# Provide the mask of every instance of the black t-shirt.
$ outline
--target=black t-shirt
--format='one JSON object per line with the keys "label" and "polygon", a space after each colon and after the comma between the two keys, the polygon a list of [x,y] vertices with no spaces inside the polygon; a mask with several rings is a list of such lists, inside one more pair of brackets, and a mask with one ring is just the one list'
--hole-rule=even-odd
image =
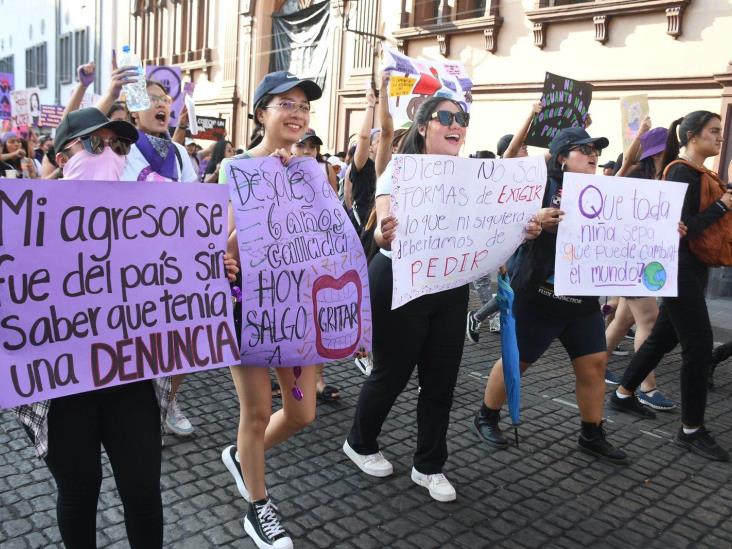
{"label": "black t-shirt", "polygon": [[[357,170],[355,164],[351,165],[349,176],[352,183],[352,197],[354,206],[361,212],[370,210],[373,206],[375,197],[376,183],[376,177],[375,164],[373,160],[369,158],[360,170]],[[367,222],[363,218],[362,223]]]}

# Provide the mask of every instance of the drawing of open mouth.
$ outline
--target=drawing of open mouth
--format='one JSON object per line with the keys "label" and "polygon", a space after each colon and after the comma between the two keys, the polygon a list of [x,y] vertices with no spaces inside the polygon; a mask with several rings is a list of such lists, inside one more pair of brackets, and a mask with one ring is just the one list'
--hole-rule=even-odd
{"label": "drawing of open mouth", "polygon": [[361,337],[361,313],[362,291],[361,280],[356,270],[349,270],[337,279],[329,275],[324,275],[315,280],[312,289],[313,309],[316,331],[316,350],[319,355],[328,359],[339,359],[351,356],[357,347]]}

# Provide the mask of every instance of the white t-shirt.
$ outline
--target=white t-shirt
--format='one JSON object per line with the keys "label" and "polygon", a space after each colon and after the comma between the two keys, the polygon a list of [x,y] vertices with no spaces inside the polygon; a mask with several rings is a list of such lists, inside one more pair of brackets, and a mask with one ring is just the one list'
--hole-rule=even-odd
{"label": "white t-shirt", "polygon": [[[150,166],[148,162],[139,150],[135,144],[133,144],[127,157],[125,166],[120,179],[124,181],[138,181],[138,178],[143,171]],[[178,182],[199,182],[198,177],[191,160],[185,148],[180,144],[173,142],[179,153],[175,158],[176,170],[179,175]],[[145,181],[170,181],[170,179],[161,176],[155,172],[152,172],[142,179]],[[179,163],[178,156],[181,158]]]}

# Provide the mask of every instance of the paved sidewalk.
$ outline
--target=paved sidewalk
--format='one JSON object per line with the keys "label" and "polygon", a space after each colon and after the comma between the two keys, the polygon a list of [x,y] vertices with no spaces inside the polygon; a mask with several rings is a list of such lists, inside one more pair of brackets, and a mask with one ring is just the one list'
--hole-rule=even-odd
{"label": "paved sidewalk", "polygon": [[[385,455],[395,464],[395,475],[384,480],[365,477],[343,454],[340,447],[349,428],[363,377],[352,363],[334,364],[327,369],[328,382],[341,388],[342,402],[319,406],[316,423],[268,455],[268,488],[297,547],[379,548],[578,547],[732,547],[732,464],[712,463],[682,451],[670,442],[679,422],[679,412],[661,413],[654,422],[607,414],[609,439],[629,452],[633,463],[625,469],[596,461],[575,450],[579,424],[574,395],[574,378],[563,350],[555,345],[524,379],[520,447],[496,452],[483,445],[473,430],[472,418],[479,405],[489,367],[500,353],[499,336],[483,331],[478,346],[467,341],[448,436],[450,456],[445,472],[458,491],[457,503],[437,503],[409,479],[415,439],[416,380],[412,381],[396,403],[380,439]],[[166,437],[162,481],[166,523],[165,546],[174,548],[255,547],[241,527],[245,506],[220,459],[221,450],[235,440],[239,408],[227,369],[189,376],[180,394],[181,406],[196,426],[196,436],[188,440]],[[37,459],[12,413],[3,410],[0,414],[0,545],[3,549],[57,546],[61,543],[55,521],[54,484],[44,464]],[[710,395],[706,423],[724,447],[732,451],[732,364],[723,364],[716,374],[717,387]],[[107,464],[100,502],[97,539],[99,547],[127,547],[122,512]],[[678,400],[679,354],[673,354],[663,363],[658,376],[662,389]],[[627,357],[612,359],[611,368],[619,373],[627,362]]]}

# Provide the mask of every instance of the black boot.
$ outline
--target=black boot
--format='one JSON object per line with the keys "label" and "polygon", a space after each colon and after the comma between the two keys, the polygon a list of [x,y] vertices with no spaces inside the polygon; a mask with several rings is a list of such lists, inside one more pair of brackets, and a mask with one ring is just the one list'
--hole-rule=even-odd
{"label": "black boot", "polygon": [[474,424],[477,434],[487,443],[491,446],[498,449],[505,449],[508,445],[508,441],[503,435],[499,426],[500,414],[500,410],[492,410],[483,404],[480,411],[476,415],[474,419]]}
{"label": "black boot", "polygon": [[599,424],[589,423],[582,421],[582,430],[578,440],[578,448],[582,451],[586,453],[615,464],[627,464],[627,455],[623,451],[616,448],[606,440],[602,422]]}

